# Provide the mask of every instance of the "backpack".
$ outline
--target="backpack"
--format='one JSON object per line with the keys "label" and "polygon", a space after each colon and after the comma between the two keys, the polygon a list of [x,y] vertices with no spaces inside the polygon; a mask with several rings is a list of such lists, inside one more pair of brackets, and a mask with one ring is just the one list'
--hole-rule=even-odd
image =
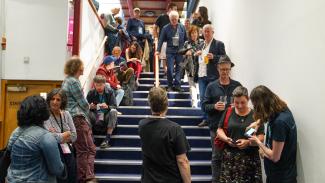
{"label": "backpack", "polygon": [[124,94],[123,98],[121,102],[121,105],[126,106],[132,106],[133,104],[133,99],[132,86],[131,88],[130,84],[124,84],[123,86],[122,84],[123,91],[124,89]]}

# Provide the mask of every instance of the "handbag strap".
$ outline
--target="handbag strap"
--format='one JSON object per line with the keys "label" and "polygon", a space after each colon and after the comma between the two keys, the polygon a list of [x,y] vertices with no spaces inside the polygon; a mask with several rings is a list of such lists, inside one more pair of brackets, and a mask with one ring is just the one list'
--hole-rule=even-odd
{"label": "handbag strap", "polygon": [[227,110],[224,122],[224,128],[223,126],[225,133],[227,131],[228,127],[229,119],[232,111],[232,107],[230,105]]}

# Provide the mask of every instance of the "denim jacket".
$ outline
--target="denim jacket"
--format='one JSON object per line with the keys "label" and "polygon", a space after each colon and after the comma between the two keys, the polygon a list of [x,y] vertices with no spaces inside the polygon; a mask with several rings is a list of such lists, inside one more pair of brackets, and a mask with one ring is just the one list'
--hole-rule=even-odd
{"label": "denim jacket", "polygon": [[56,176],[61,176],[64,171],[64,165],[61,161],[60,154],[58,147],[58,143],[52,134],[45,129],[41,127],[37,126],[32,126],[28,127],[19,127],[15,129],[11,136],[9,140],[8,147],[11,153],[11,163],[8,169],[8,173],[7,178],[8,183],[56,183]]}

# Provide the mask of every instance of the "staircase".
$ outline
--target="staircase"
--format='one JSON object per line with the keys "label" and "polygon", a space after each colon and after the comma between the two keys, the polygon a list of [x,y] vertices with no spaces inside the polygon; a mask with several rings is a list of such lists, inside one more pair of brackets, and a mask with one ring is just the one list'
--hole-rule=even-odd
{"label": "staircase", "polygon": [[[141,167],[142,163],[140,138],[138,135],[138,122],[144,118],[151,114],[147,101],[148,92],[151,87],[153,87],[154,79],[153,73],[142,73],[139,81],[140,83],[138,90],[133,92],[134,102],[134,106],[120,106],[118,110],[124,114],[118,117],[118,125],[112,137],[111,147],[106,149],[97,148],[97,152],[95,162],[95,171],[96,177],[100,182],[119,183],[125,182],[126,183],[139,183],[141,180]],[[211,170],[210,166],[211,162],[211,149],[209,131],[207,127],[201,128],[196,126],[202,119],[202,113],[200,109],[191,107],[191,98],[189,92],[189,87],[187,83],[183,83],[182,88],[186,91],[182,93],[172,92],[168,92],[169,104],[169,108],[167,114],[167,118],[181,125],[184,130],[191,147],[191,151],[187,154],[190,162],[192,178],[192,182],[199,183],[204,183],[211,182]],[[161,86],[164,87],[167,83],[167,79],[160,79]],[[103,136],[95,136],[96,142],[100,142],[100,139],[106,138]]]}

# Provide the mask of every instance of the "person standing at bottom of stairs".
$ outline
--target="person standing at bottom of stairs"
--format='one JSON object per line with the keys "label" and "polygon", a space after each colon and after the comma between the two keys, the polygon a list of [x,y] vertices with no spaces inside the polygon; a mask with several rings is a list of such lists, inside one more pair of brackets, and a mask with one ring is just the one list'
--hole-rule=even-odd
{"label": "person standing at bottom of stairs", "polygon": [[186,183],[191,183],[191,178],[190,165],[186,153],[190,151],[190,146],[187,140],[183,129],[176,123],[166,119],[165,115],[168,109],[168,101],[167,92],[163,89],[159,87],[154,87],[149,91],[148,100],[152,113],[152,117],[139,121],[139,133],[142,145],[142,157],[143,161],[142,168],[143,166],[141,181],[143,183],[162,182],[177,183],[181,182]]}
{"label": "person standing at bottom of stairs", "polygon": [[209,125],[211,141],[212,151],[211,169],[212,173],[212,183],[217,183],[219,179],[221,167],[222,150],[217,148],[214,144],[214,140],[217,134],[216,133],[218,126],[220,120],[226,108],[231,104],[230,99],[235,88],[242,85],[237,81],[230,79],[230,73],[231,69],[234,65],[230,59],[227,55],[221,56],[217,65],[217,69],[219,73],[219,79],[210,83],[207,87],[202,105],[203,111],[207,113],[208,117],[207,121]]}
{"label": "person standing at bottom of stairs", "polygon": [[96,153],[96,147],[93,141],[92,132],[90,125],[88,116],[89,112],[89,105],[84,96],[81,84],[79,80],[79,76],[83,75],[84,67],[82,60],[78,56],[73,56],[67,61],[65,65],[64,72],[67,75],[62,84],[62,90],[66,92],[67,98],[67,110],[71,114],[77,133],[77,139],[74,144],[76,150],[77,162],[77,176],[78,182],[82,183],[89,182],[96,182],[94,171],[94,161]]}

